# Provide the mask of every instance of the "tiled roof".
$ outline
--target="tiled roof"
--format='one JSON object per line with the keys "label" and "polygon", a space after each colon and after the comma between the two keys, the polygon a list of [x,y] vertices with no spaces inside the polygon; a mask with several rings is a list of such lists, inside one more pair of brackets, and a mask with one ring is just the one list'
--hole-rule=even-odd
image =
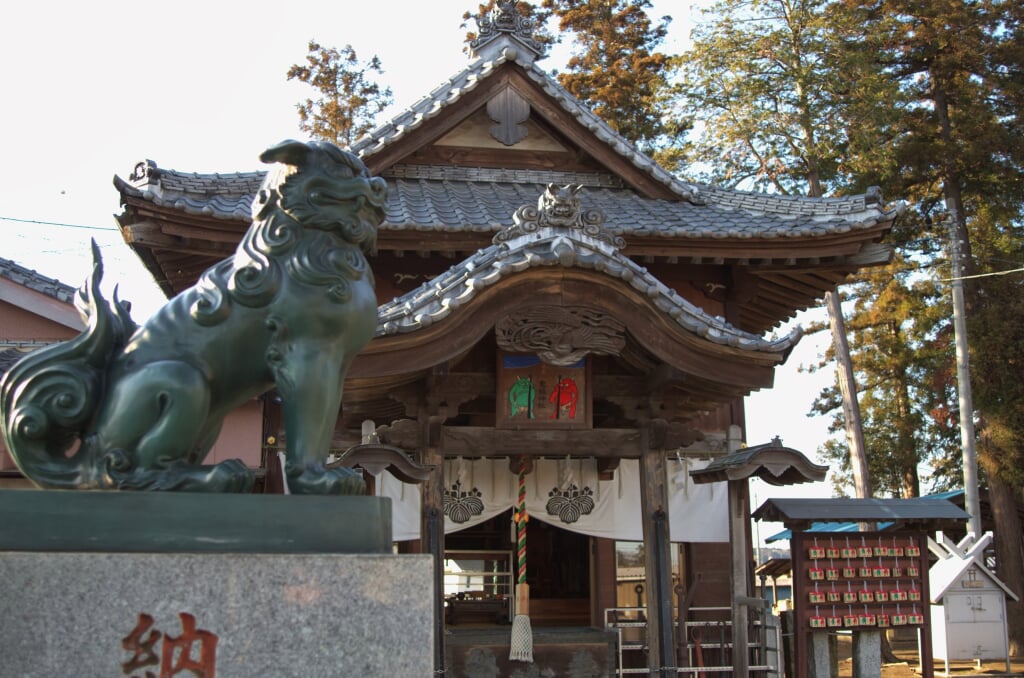
{"label": "tiled roof", "polygon": [[[651,235],[699,239],[811,237],[873,227],[880,221],[890,221],[903,209],[886,210],[878,192],[839,198],[810,198],[746,192],[685,182],[669,173],[621,136],[534,62],[537,54],[516,42],[519,27],[498,27],[498,34],[474,61],[404,111],[354,143],[351,149],[365,159],[401,141],[404,137],[457,102],[508,63],[516,66],[555,102],[609,148],[680,197],[680,201],[646,199],[625,188],[621,180],[611,174],[440,166],[395,165],[382,170],[391,187],[385,230],[497,231],[511,224],[511,214],[524,203],[532,204],[548,182],[583,184],[588,201],[606,212],[610,226],[623,235]],[[162,170],[149,160],[138,164],[128,181],[115,177],[115,185],[125,193],[186,214],[249,221],[250,205],[265,173],[201,174]]]}
{"label": "tiled roof", "polygon": [[377,337],[412,332],[442,321],[477,295],[481,290],[517,273],[533,268],[548,266],[590,269],[621,280],[643,294],[660,311],[669,317],[681,331],[695,334],[715,344],[753,351],[784,353],[797,343],[802,333],[799,329],[780,339],[769,339],[737,329],[720,317],[711,316],[666,286],[642,267],[620,253],[617,247],[577,230],[542,226],[539,230],[512,237],[485,248],[414,290],[379,307]]}
{"label": "tiled roof", "polygon": [[156,206],[175,209],[186,214],[208,216],[221,219],[250,221],[252,201],[266,175],[264,171],[237,173],[187,173],[159,168],[151,159],[137,163],[127,181],[115,175],[114,182],[119,191],[150,201]]}
{"label": "tiled roof", "polygon": [[[581,196],[588,204],[606,212],[609,229],[622,236],[651,236],[698,239],[769,239],[822,236],[869,228],[894,217],[897,211],[885,210],[876,194],[829,199],[812,199],[705,188],[706,205],[644,198],[627,189],[613,187],[614,181],[600,175],[573,175],[576,180],[563,182],[584,184]],[[471,231],[495,233],[512,224],[512,214],[524,204],[535,204],[547,184],[541,172],[437,167],[434,175],[448,178],[421,178],[428,172],[399,169],[397,177],[388,177],[389,195],[383,230]],[[150,162],[144,179],[130,183],[116,177],[115,182],[122,192],[186,214],[249,222],[251,203],[265,173],[199,174],[160,169]],[[561,184],[565,173],[547,173],[550,179]]]}
{"label": "tiled roof", "polygon": [[510,62],[520,66],[525,75],[550,96],[553,100],[604,143],[637,167],[685,199],[700,201],[698,186],[680,180],[668,172],[626,140],[538,66],[534,62],[534,55],[510,45],[493,57],[476,59],[467,67],[444,82],[400,114],[353,144],[352,150],[364,158],[368,157],[395,143],[427,121],[437,116],[497,71],[500,66]]}
{"label": "tiled roof", "polygon": [[0,276],[25,287],[31,289],[68,304],[73,303],[76,288],[51,278],[42,275],[33,270],[24,267],[8,259],[0,258]]}

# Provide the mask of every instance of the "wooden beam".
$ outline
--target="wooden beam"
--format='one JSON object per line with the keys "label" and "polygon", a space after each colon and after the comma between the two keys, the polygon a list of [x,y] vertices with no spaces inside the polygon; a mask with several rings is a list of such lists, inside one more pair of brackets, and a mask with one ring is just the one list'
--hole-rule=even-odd
{"label": "wooden beam", "polygon": [[635,429],[541,430],[518,430],[483,427],[464,427],[444,426],[441,431],[442,445],[445,456],[488,457],[501,457],[518,455],[543,456],[548,455],[605,458],[639,458],[641,452],[639,431]]}
{"label": "wooden beam", "polygon": [[161,249],[175,249],[181,246],[180,240],[170,236],[165,235],[159,225],[151,221],[143,221],[121,226],[122,235],[126,244]]}

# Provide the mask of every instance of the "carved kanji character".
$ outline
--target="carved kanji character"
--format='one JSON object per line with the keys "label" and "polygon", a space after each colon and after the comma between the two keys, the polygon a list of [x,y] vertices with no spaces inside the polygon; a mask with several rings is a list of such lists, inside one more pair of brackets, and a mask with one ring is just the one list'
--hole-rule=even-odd
{"label": "carved kanji character", "polygon": [[[123,675],[130,676],[135,671],[145,667],[158,665],[160,661],[155,651],[155,646],[162,636],[161,632],[153,629],[147,636],[143,637],[153,624],[153,619],[150,615],[140,613],[137,625],[121,642],[124,649],[133,653],[132,658],[122,663]],[[148,671],[143,675],[147,678],[156,678],[155,674]]]}
{"label": "carved kanji character", "polygon": [[[210,632],[195,627],[195,619],[191,614],[179,613],[182,626],[182,634],[176,638],[165,634],[162,650],[160,678],[171,678],[185,671],[189,671],[198,678],[215,678],[215,661],[218,636]],[[192,658],[193,647],[198,643],[198,658]]]}

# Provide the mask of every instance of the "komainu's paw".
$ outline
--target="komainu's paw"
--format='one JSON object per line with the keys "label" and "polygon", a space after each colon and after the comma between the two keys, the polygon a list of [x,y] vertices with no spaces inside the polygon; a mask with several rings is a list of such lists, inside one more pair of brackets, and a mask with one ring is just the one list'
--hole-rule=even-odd
{"label": "komainu's paw", "polygon": [[287,480],[289,491],[293,494],[343,495],[360,495],[365,494],[365,483],[361,474],[353,469],[345,468],[326,469],[321,466],[311,466],[301,469],[301,473],[293,475],[289,473]]}
{"label": "komainu's paw", "polygon": [[213,465],[194,465],[179,461],[162,468],[136,468],[124,473],[112,471],[111,475],[116,489],[127,490],[206,492],[231,493],[250,493],[254,484],[254,472],[239,459],[232,459]]}

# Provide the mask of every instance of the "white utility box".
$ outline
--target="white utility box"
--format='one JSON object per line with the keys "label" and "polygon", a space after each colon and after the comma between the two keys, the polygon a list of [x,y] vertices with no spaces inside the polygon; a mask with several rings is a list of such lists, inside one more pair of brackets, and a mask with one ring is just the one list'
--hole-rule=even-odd
{"label": "white utility box", "polygon": [[1003,584],[985,564],[984,549],[992,541],[992,533],[987,533],[976,542],[971,535],[955,545],[939,532],[935,541],[928,540],[930,549],[940,560],[929,570],[929,586],[931,597],[931,625],[934,656],[945,661],[945,675],[949,675],[949,661],[973,660],[980,665],[981,660],[1006,659],[1009,673],[1006,597],[1017,600],[1017,596]]}

